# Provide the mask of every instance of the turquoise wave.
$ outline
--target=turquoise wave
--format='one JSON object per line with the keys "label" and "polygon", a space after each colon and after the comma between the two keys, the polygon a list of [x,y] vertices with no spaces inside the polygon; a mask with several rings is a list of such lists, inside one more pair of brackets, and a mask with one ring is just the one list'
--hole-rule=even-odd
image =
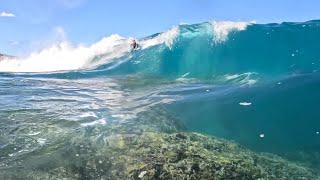
{"label": "turquoise wave", "polygon": [[[61,73],[55,74],[50,73],[48,76],[78,78],[137,74],[147,76],[157,76],[170,79],[175,78],[207,80],[215,82],[233,82],[238,81],[244,83],[250,83],[259,82],[265,80],[275,80],[297,75],[317,72],[320,67],[320,52],[318,49],[318,45],[320,38],[320,21],[309,21],[302,23],[260,24],[250,24],[243,30],[231,29],[228,33],[225,38],[221,40],[213,30],[213,23],[206,23],[190,25],[181,25],[178,27],[179,33],[173,40],[173,44],[169,47],[163,43],[141,50],[134,51],[112,61],[108,61],[98,67],[81,70],[66,71]],[[104,57],[99,55],[93,58],[90,63],[102,61]],[[140,40],[141,41],[150,40],[162,34],[156,34]]]}
{"label": "turquoise wave", "polygon": [[[214,32],[214,26],[220,26],[213,23],[205,23],[189,25],[178,25],[178,35],[174,37],[172,45],[168,46],[164,43],[160,43],[150,47],[128,53],[111,61],[104,61],[105,56],[100,54],[90,59],[89,64],[95,64],[95,62],[105,62],[97,67],[87,67],[79,68],[85,70],[75,70],[59,72],[60,76],[65,77],[69,76],[74,78],[118,75],[139,74],[172,78],[194,78],[219,81],[224,80],[229,80],[237,77],[252,76],[259,79],[279,78],[293,75],[317,72],[319,70],[320,56],[318,49],[318,45],[320,38],[320,21],[310,21],[302,23],[260,24],[247,24],[245,28],[239,31],[233,23],[232,28],[228,27],[220,27],[222,32]],[[162,35],[159,33],[139,40],[143,41],[151,40]]]}

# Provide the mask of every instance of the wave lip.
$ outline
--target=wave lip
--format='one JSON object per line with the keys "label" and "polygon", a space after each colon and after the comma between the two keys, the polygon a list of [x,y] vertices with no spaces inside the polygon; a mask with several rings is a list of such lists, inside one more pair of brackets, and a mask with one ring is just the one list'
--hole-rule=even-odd
{"label": "wave lip", "polygon": [[241,31],[246,30],[247,26],[255,23],[254,21],[248,22],[242,22],[224,21],[219,21],[221,22],[216,21],[210,22],[212,23],[211,24],[213,29],[213,34],[215,38],[215,42],[217,43],[226,41],[228,38],[229,33],[233,31]]}
{"label": "wave lip", "polygon": [[171,49],[174,42],[174,41],[179,34],[180,32],[178,27],[175,27],[165,32],[160,34],[157,36],[153,38],[149,39],[139,42],[142,46],[142,49],[144,49],[161,44],[164,44]]}

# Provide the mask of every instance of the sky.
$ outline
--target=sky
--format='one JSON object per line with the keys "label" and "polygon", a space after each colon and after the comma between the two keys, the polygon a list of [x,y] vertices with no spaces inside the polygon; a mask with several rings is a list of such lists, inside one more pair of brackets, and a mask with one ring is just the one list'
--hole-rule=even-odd
{"label": "sky", "polygon": [[231,20],[232,21],[255,21],[259,23],[290,21],[298,22],[316,19],[320,19],[320,0],[207,0],[137,0],[133,1],[127,0],[18,0],[0,0],[0,53],[5,53],[15,55],[23,55],[49,46],[57,42],[66,40],[76,44],[91,44],[106,36],[113,34],[117,34],[127,37],[144,37],[155,33],[164,31],[181,23],[197,23],[210,21],[214,20],[219,21]]}

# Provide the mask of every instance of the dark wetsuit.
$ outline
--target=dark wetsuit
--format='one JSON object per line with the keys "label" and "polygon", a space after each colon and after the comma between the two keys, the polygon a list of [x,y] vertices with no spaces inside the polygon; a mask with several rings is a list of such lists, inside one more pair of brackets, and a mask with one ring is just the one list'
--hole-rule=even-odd
{"label": "dark wetsuit", "polygon": [[137,44],[135,40],[131,45],[132,49],[134,50],[138,48],[139,47],[138,42]]}

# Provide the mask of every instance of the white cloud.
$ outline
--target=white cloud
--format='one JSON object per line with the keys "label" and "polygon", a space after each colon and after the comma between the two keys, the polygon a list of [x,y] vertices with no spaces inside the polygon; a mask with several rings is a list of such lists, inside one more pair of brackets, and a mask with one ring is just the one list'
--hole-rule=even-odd
{"label": "white cloud", "polygon": [[15,17],[15,14],[8,12],[3,11],[2,13],[1,11],[0,17]]}

